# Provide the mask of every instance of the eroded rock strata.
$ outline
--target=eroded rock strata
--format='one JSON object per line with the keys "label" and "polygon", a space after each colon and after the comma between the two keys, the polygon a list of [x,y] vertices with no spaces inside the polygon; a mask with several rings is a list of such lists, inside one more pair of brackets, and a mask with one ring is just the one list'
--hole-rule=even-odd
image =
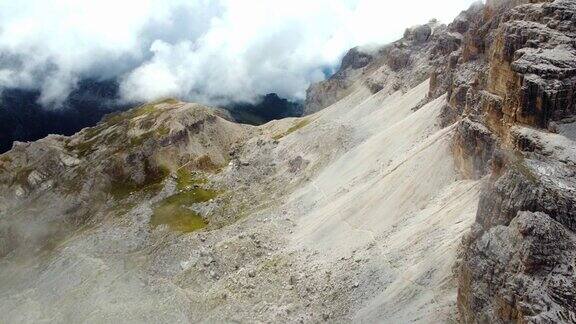
{"label": "eroded rock strata", "polygon": [[576,1],[491,1],[485,6],[477,6],[463,13],[448,28],[449,33],[458,33],[462,43],[432,74],[431,97],[447,92],[448,100],[442,116],[443,124],[458,123],[453,150],[463,174],[473,177],[488,175],[481,194],[476,222],[463,244],[463,256],[458,274],[459,286],[458,304],[462,322],[576,322],[575,286],[576,277],[573,247],[576,218],[576,164],[573,117],[576,111]]}

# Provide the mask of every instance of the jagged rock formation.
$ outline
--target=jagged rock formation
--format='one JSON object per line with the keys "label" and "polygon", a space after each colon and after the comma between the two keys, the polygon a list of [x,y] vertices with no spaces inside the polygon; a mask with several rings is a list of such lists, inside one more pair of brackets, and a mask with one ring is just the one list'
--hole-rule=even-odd
{"label": "jagged rock formation", "polygon": [[439,41],[437,37],[442,37],[445,26],[438,24],[435,20],[425,25],[408,28],[405,33],[403,38],[391,44],[380,48],[368,47],[356,47],[350,50],[343,58],[339,70],[327,80],[314,84],[308,89],[304,109],[304,114],[310,114],[329,106],[358,90],[374,93],[384,91],[389,94],[401,89],[406,90],[412,88],[429,77],[432,63],[439,59],[442,53],[437,51],[435,43]]}
{"label": "jagged rock formation", "polygon": [[482,191],[475,225],[464,241],[463,259],[459,273],[459,293],[458,304],[463,322],[576,322],[576,300],[573,294],[576,280],[573,246],[576,217],[576,159],[573,132],[573,117],[576,112],[576,2],[560,1],[493,1],[484,6],[476,6],[463,13],[448,28],[449,33],[457,34],[462,43],[443,63],[438,65],[432,77],[431,98],[447,92],[449,98],[442,117],[443,124],[458,123],[458,134],[455,139],[453,151],[463,173],[472,178],[491,175]]}
{"label": "jagged rock formation", "polygon": [[19,143],[0,159],[0,309],[1,322],[108,322],[112,321],[165,322],[388,322],[543,323],[576,321],[576,124],[575,111],[576,67],[576,2],[567,0],[545,1],[500,0],[472,6],[447,26],[432,23],[408,29],[401,40],[381,48],[350,50],[334,77],[309,88],[305,118],[277,120],[257,127],[230,122],[223,111],[169,99],[106,118],[102,123],[70,137],[50,136],[35,143]]}

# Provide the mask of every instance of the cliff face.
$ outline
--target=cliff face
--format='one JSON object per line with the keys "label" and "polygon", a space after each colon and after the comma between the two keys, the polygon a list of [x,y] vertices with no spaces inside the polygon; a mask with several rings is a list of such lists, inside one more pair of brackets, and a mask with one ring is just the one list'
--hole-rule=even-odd
{"label": "cliff face", "polygon": [[436,67],[432,77],[430,92],[431,97],[447,92],[448,100],[441,118],[443,124],[457,123],[458,131],[453,143],[453,152],[463,175],[473,178],[488,176],[481,194],[475,225],[463,241],[463,253],[459,271],[459,288],[458,305],[463,322],[576,322],[576,299],[573,293],[576,285],[575,258],[573,250],[576,226],[576,160],[574,138],[576,103],[576,2],[560,1],[489,1],[486,6],[476,6],[463,13],[448,28],[449,32],[461,35],[462,45]]}
{"label": "cliff face", "polygon": [[403,39],[382,47],[356,47],[350,50],[343,58],[339,70],[327,80],[312,85],[308,88],[304,109],[304,114],[310,114],[316,112],[333,104],[357,90],[362,89],[373,94],[382,91],[390,94],[398,90],[407,90],[417,85],[428,78],[431,71],[432,63],[438,61],[443,54],[436,43],[443,42],[445,46],[454,46],[454,40],[449,39],[444,32],[445,27],[434,21],[427,24],[406,29]]}

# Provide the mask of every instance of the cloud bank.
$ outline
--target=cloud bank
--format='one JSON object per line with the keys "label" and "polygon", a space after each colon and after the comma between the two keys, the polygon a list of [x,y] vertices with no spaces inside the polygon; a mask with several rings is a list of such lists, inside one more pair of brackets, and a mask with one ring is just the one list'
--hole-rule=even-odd
{"label": "cloud bank", "polygon": [[448,22],[471,4],[473,0],[448,0],[440,2],[425,0],[388,1],[384,0],[212,0],[21,0],[17,1],[0,1],[0,87],[39,89],[41,93],[40,102],[47,106],[58,106],[82,78],[100,79],[117,78],[121,83],[121,95],[125,101],[146,101],[169,96],[210,104],[222,104],[230,102],[250,102],[261,95],[272,92],[291,99],[302,99],[309,84],[324,79],[326,69],[336,68],[344,52],[353,46],[374,43],[383,44],[399,38],[406,27],[426,22],[433,17]]}

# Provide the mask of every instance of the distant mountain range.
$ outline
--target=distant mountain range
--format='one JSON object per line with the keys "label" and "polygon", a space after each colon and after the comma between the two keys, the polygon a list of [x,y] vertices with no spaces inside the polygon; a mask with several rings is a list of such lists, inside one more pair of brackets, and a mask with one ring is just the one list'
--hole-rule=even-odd
{"label": "distant mountain range", "polygon": [[[1,92],[0,99],[0,147],[0,153],[10,150],[14,141],[30,142],[43,138],[49,134],[71,135],[86,127],[94,126],[107,114],[118,111],[124,111],[136,104],[127,105],[119,102],[119,83],[115,80],[98,81],[87,79],[80,82],[78,86],[69,96],[60,108],[54,109],[43,107],[37,102],[41,92],[37,90],[15,89],[6,89]],[[282,98],[275,94],[267,94],[258,104],[241,103],[229,105],[223,108],[229,110],[232,118],[237,122],[257,125],[265,123],[271,120],[302,115],[302,105]]]}

